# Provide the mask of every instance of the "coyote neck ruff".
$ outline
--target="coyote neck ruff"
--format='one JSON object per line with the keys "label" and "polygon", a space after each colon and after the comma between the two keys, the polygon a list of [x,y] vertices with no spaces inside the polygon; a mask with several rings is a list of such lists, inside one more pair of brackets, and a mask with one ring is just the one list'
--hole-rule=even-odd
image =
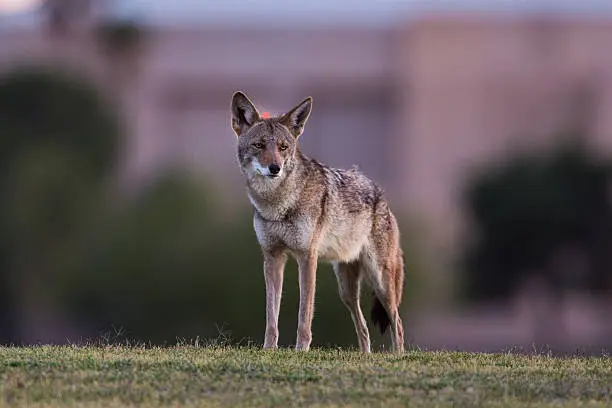
{"label": "coyote neck ruff", "polygon": [[391,327],[393,350],[400,352],[404,348],[403,326],[398,310],[402,298],[404,274],[403,254],[399,244],[399,228],[381,189],[371,180],[355,169],[345,170],[328,167],[302,154],[296,146],[311,111],[312,99],[308,98],[282,116],[262,119],[253,103],[243,94],[237,91],[232,98],[232,127],[238,137],[238,161],[247,183],[247,193],[254,210],[254,228],[263,253],[266,288],[266,328],[264,340],[264,348],[276,348],[278,341],[278,322],[284,267],[289,253],[299,264],[300,301],[296,350],[308,350],[312,339],[311,328],[313,313],[317,263],[319,259],[331,262],[338,281],[340,296],[350,313],[354,323],[360,349],[365,352],[370,352],[369,331],[359,303],[361,282],[367,283],[374,292],[372,319],[382,332]]}
{"label": "coyote neck ruff", "polygon": [[283,221],[290,212],[295,211],[302,191],[302,186],[300,182],[304,174],[304,168],[303,161],[308,159],[297,150],[295,153],[296,158],[294,163],[285,167],[283,175],[275,179],[270,179],[264,176],[258,174],[247,178],[247,194],[257,216],[264,220],[273,221]]}

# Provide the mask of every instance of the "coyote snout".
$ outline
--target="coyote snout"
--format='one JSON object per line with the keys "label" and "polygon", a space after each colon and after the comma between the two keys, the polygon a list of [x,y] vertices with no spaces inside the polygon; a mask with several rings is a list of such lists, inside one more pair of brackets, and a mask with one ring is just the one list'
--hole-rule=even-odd
{"label": "coyote snout", "polygon": [[281,168],[279,164],[274,163],[267,166],[261,164],[255,156],[252,161],[253,172],[257,175],[273,178],[279,177],[281,172]]}
{"label": "coyote snout", "polygon": [[283,158],[282,158],[279,150],[276,145],[269,146],[272,143],[268,143],[268,146],[264,146],[262,143],[255,143],[254,147],[257,149],[254,156],[252,156],[252,167],[255,174],[267,177],[274,178],[281,176]]}
{"label": "coyote snout", "polygon": [[238,138],[237,156],[242,172],[246,175],[248,196],[254,208],[254,225],[256,234],[263,253],[266,290],[266,324],[264,348],[276,348],[278,341],[278,319],[281,300],[284,267],[289,253],[298,261],[300,298],[296,350],[308,350],[312,339],[311,326],[313,315],[317,263],[319,259],[331,262],[338,282],[340,297],[350,313],[354,324],[360,349],[365,352],[370,352],[369,331],[360,306],[360,287],[363,282],[369,284],[375,295],[372,313],[374,324],[378,324],[382,332],[390,326],[394,351],[404,351],[403,325],[398,310],[402,298],[404,274],[403,254],[399,244],[399,232],[397,223],[380,188],[357,170],[341,170],[328,167],[301,153],[296,146],[312,108],[312,98],[307,98],[283,116],[263,118],[249,99],[242,92],[236,92],[231,100],[232,126]]}

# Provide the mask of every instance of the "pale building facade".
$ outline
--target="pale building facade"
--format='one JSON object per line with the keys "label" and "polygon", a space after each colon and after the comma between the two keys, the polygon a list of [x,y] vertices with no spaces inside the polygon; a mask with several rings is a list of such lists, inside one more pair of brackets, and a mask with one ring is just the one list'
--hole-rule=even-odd
{"label": "pale building facade", "polygon": [[182,164],[207,177],[228,194],[244,194],[235,160],[235,139],[229,125],[229,103],[232,92],[243,89],[263,110],[279,113],[311,94],[314,98],[314,110],[301,143],[308,153],[336,167],[357,164],[385,187],[399,213],[416,214],[433,233],[431,244],[446,246],[455,242],[463,220],[457,200],[462,183],[473,165],[502,157],[511,149],[545,144],[554,132],[580,121],[588,136],[601,152],[612,151],[612,20],[544,18],[508,18],[479,16],[441,15],[422,18],[404,26],[385,29],[201,29],[148,29],[140,52],[136,56],[126,77],[119,75],[90,34],[81,28],[70,36],[50,36],[47,30],[5,33],[0,38],[0,71],[27,62],[42,62],[70,67],[89,74],[104,90],[116,90],[128,125],[128,142],[122,165],[123,180],[130,186],[137,186],[165,165]]}

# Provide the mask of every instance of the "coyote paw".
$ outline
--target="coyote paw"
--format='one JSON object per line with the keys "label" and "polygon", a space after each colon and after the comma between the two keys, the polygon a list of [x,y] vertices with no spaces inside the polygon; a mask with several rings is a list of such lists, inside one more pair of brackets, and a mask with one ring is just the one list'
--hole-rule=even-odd
{"label": "coyote paw", "polygon": [[302,344],[304,345],[297,344],[295,348],[296,351],[308,351],[310,347],[310,345],[308,344]]}

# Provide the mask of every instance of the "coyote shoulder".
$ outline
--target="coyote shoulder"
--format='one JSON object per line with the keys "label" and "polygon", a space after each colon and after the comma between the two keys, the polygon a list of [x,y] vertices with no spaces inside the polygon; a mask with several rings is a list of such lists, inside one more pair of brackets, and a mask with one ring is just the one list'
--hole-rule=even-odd
{"label": "coyote shoulder", "polygon": [[300,298],[296,350],[308,350],[312,339],[311,326],[313,315],[317,260],[332,262],[338,283],[340,298],[349,310],[355,326],[360,350],[370,352],[369,332],[359,303],[361,283],[365,281],[373,290],[374,299],[371,317],[383,333],[390,326],[394,351],[402,352],[404,348],[403,326],[398,310],[402,298],[404,274],[403,254],[400,246],[398,224],[380,188],[371,180],[356,169],[344,170],[326,166],[300,152],[297,143],[312,109],[312,98],[307,98],[282,116],[263,118],[248,97],[237,91],[231,101],[232,127],[238,137],[237,157],[241,171],[246,179],[248,197],[254,209],[254,228],[263,253],[266,294],[266,326],[264,348],[276,348],[278,341],[278,318],[281,299],[284,267],[289,254],[298,261]]}

